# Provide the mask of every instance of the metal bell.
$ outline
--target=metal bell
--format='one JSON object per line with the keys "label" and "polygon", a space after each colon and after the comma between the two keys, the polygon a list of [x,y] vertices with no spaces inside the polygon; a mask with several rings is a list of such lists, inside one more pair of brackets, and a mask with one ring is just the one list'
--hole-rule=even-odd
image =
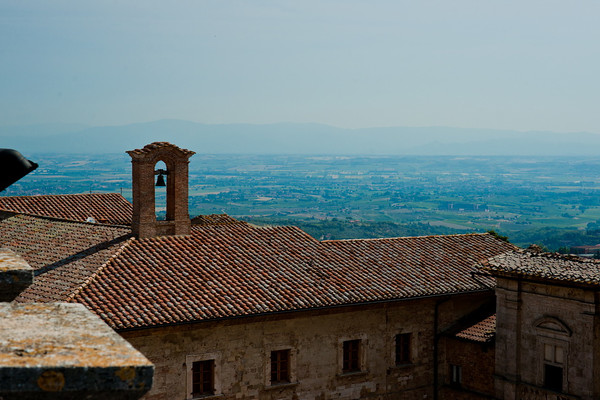
{"label": "metal bell", "polygon": [[163,173],[159,173],[157,178],[156,185],[154,186],[159,187],[165,187],[166,185]]}

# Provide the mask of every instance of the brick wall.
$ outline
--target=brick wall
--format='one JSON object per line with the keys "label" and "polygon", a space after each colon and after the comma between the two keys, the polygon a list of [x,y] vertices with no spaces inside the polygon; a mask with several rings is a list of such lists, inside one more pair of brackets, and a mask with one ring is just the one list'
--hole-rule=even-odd
{"label": "brick wall", "polygon": [[[494,343],[476,343],[449,337],[445,337],[443,340],[446,353],[446,359],[443,365],[443,384],[440,398],[449,400],[456,399],[474,400],[483,399],[491,399],[494,395],[494,380],[495,354]],[[451,365],[459,366],[461,369],[461,381],[460,385],[453,385],[451,381]]]}

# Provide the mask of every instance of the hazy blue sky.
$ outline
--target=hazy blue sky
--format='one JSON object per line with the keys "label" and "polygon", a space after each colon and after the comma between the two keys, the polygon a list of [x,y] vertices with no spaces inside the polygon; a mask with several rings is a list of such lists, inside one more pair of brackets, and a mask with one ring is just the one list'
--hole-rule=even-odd
{"label": "hazy blue sky", "polygon": [[600,0],[524,0],[364,1],[343,0],[161,1],[0,0],[0,125],[71,122],[95,125],[118,124],[173,118],[209,123],[319,122],[344,127],[391,126],[451,126],[563,131],[600,131]]}

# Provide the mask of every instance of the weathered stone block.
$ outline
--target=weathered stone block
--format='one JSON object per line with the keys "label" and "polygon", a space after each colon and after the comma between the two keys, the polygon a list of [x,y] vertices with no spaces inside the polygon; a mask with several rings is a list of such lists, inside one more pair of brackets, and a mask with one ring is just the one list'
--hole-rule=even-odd
{"label": "weathered stone block", "polygon": [[50,303],[38,304],[0,303],[0,400],[87,399],[137,399],[152,387],[153,365],[142,355],[81,304]]}

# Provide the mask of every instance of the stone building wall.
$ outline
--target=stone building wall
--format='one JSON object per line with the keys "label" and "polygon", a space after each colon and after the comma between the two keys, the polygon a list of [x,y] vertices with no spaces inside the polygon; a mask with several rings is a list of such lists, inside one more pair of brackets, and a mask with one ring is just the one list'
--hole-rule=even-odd
{"label": "stone building wall", "polygon": [[[434,343],[434,322],[436,302],[441,321],[455,319],[471,311],[491,296],[491,291],[483,294],[455,296],[442,302],[435,298],[362,306],[209,322],[167,328],[122,332],[122,336],[155,363],[155,378],[153,388],[144,398],[148,400],[188,399],[190,365],[193,360],[215,359],[215,387],[220,399],[380,399],[433,399]],[[290,348],[291,384],[270,385],[270,351]],[[342,341],[361,339],[361,372],[342,374]],[[395,336],[402,333],[411,333],[411,364],[395,366]]]}
{"label": "stone building wall", "polygon": [[[573,398],[592,399],[600,397],[599,382],[594,373],[598,359],[594,355],[597,347],[596,342],[598,336],[597,297],[594,291],[580,287],[561,286],[510,279],[497,278],[497,299],[496,374],[496,396],[500,399],[569,399]],[[562,367],[562,391],[556,391],[544,388],[545,364]],[[560,348],[561,357],[557,356],[557,348]],[[548,357],[557,359],[548,361]]]}
{"label": "stone building wall", "polygon": [[[443,338],[446,358],[441,369],[443,374],[440,399],[449,400],[471,400],[494,399],[494,385],[495,351],[493,342],[487,343],[476,343],[449,337]],[[461,382],[457,384],[452,383],[452,365],[460,367],[461,371]]]}

